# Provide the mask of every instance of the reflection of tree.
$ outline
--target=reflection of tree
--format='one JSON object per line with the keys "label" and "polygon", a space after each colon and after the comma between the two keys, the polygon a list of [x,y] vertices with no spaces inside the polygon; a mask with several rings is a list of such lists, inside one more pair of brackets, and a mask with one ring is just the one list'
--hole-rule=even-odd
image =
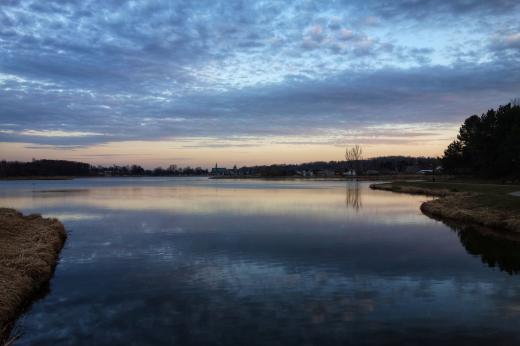
{"label": "reflection of tree", "polygon": [[357,181],[352,183],[347,183],[346,187],[346,191],[345,204],[347,208],[351,208],[356,210],[357,212],[361,208],[362,208],[361,196],[361,192],[360,187],[358,182]]}
{"label": "reflection of tree", "polygon": [[516,236],[501,234],[485,228],[463,226],[450,222],[443,222],[456,231],[462,244],[468,253],[480,257],[482,261],[491,267],[497,267],[502,271],[515,275],[520,273],[520,237]]}

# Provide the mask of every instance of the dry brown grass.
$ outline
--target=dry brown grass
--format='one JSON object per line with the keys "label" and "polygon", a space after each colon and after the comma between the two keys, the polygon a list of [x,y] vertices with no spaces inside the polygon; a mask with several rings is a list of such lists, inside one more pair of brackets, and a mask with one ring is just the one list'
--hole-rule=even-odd
{"label": "dry brown grass", "polygon": [[496,208],[487,207],[473,207],[470,199],[476,195],[465,193],[457,193],[450,196],[426,202],[421,205],[421,211],[425,214],[432,217],[440,219],[450,219],[465,223],[470,223],[495,229],[500,229],[520,233],[520,215]]}
{"label": "dry brown grass", "polygon": [[429,189],[420,187],[410,186],[403,186],[391,183],[383,183],[379,184],[374,184],[370,185],[371,189],[388,191],[400,193],[414,194],[443,197],[444,197],[449,195],[453,193],[447,189]]}
{"label": "dry brown grass", "polygon": [[14,320],[50,280],[60,251],[66,238],[66,234],[63,224],[56,219],[46,219],[38,215],[24,216],[20,213],[12,209],[0,208],[0,338],[0,344],[9,342],[7,338],[10,331],[10,327]]}
{"label": "dry brown grass", "polygon": [[520,214],[517,207],[514,203],[503,203],[511,199],[506,192],[492,193],[485,191],[472,192],[467,190],[462,192],[452,189],[445,188],[438,185],[425,186],[394,182],[395,183],[375,184],[369,186],[373,189],[383,190],[401,193],[417,194],[442,197],[422,203],[421,210],[424,214],[439,220],[451,220],[467,224],[473,224],[487,227],[495,229],[520,233]]}

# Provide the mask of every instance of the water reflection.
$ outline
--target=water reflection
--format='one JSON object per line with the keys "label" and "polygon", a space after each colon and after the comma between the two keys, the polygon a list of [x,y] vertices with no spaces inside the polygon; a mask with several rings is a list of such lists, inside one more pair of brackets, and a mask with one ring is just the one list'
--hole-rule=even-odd
{"label": "water reflection", "polygon": [[[106,186],[86,190],[73,187],[69,189],[39,190],[30,190],[28,194],[12,192],[0,194],[0,203],[19,209],[35,209],[62,208],[66,206],[72,209],[84,209],[132,211],[154,211],[175,212],[204,215],[211,214],[215,215],[231,213],[246,215],[264,215],[269,217],[275,215],[292,215],[296,217],[310,214],[320,218],[334,219],[341,221],[345,219],[345,208],[338,207],[340,204],[347,205],[347,217],[353,212],[359,212],[359,216],[373,215],[377,210],[379,220],[385,218],[393,222],[412,223],[423,223],[428,221],[418,212],[410,212],[423,197],[401,195],[399,203],[394,203],[396,198],[391,194],[370,190],[365,184],[362,189],[359,182],[352,182],[342,191],[343,181],[333,184],[325,182],[321,185],[308,187],[300,181],[300,189],[293,185],[289,188],[274,184],[259,188],[252,188],[247,185],[237,189],[233,186],[220,187],[218,183],[210,188],[190,185],[176,186]],[[363,196],[365,211],[361,210]],[[373,218],[367,218],[368,223]]]}
{"label": "water reflection", "polygon": [[137,344],[228,345],[305,345],[456,344],[470,338],[473,344],[520,342],[520,288],[518,276],[510,276],[483,264],[466,250],[514,273],[519,269],[515,250],[459,230],[459,237],[446,226],[422,215],[418,205],[427,198],[370,190],[367,183],[324,182],[288,182],[180,180],[106,180],[35,184],[20,184],[3,189],[0,181],[0,204],[63,219],[70,234],[48,296],[36,304],[19,325],[25,332],[20,345],[94,344],[101,345]]}
{"label": "water reflection", "polygon": [[520,235],[494,231],[483,227],[462,225],[455,222],[444,222],[456,231],[461,243],[469,254],[480,257],[481,261],[491,267],[497,267],[502,271],[509,273],[511,275],[516,275],[520,273]]}
{"label": "water reflection", "polygon": [[345,191],[345,204],[347,208],[351,208],[358,212],[362,206],[361,195],[361,191],[359,182],[355,181],[356,182],[347,182],[346,188]]}

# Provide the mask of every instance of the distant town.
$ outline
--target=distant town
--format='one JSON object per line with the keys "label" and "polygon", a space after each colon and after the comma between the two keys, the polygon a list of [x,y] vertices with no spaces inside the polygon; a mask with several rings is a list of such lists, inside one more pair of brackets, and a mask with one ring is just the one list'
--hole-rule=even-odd
{"label": "distant town", "polygon": [[231,168],[220,166],[217,162],[212,169],[185,167],[180,167],[174,164],[166,168],[159,167],[152,169],[145,169],[139,165],[129,165],[121,166],[117,165],[107,166],[92,165],[87,163],[62,160],[34,160],[30,162],[6,161],[0,161],[0,177],[4,178],[19,177],[82,177],[153,176],[199,176],[222,177],[302,177],[306,178],[317,177],[329,178],[338,177],[348,177],[364,175],[427,174],[431,174],[433,170],[441,171],[439,159],[425,157],[387,156],[351,161],[331,161],[327,162],[321,161],[298,164],[281,164],[250,166],[244,166],[239,168],[235,165]]}

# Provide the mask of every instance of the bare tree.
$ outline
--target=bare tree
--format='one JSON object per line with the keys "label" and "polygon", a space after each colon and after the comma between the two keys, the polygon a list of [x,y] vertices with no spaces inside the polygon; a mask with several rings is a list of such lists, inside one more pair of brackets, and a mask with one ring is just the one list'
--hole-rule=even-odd
{"label": "bare tree", "polygon": [[359,161],[363,159],[362,153],[363,151],[361,146],[357,145],[356,145],[351,148],[347,147],[346,146],[345,158],[351,169],[355,169],[358,170],[360,169],[359,165]]}
{"label": "bare tree", "polygon": [[358,161],[362,159],[362,149],[359,145],[355,145],[351,150],[353,156],[355,161]]}
{"label": "bare tree", "polygon": [[176,164],[171,164],[167,169],[167,171],[171,173],[175,173],[176,172],[178,167],[177,166]]}
{"label": "bare tree", "polygon": [[348,146],[347,145],[345,152],[345,160],[348,162],[352,161],[351,151],[350,150]]}

